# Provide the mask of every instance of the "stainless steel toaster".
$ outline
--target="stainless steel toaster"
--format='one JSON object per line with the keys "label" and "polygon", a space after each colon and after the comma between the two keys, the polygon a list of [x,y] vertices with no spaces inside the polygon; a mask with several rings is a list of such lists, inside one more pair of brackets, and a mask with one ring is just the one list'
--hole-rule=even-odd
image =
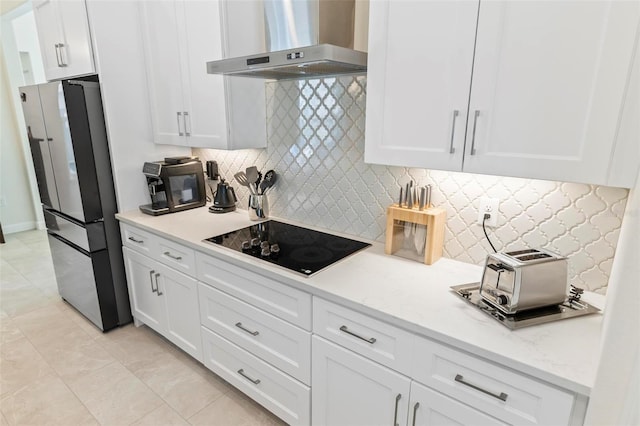
{"label": "stainless steel toaster", "polygon": [[530,309],[559,304],[565,300],[567,291],[567,259],[548,251],[541,249],[526,249],[512,252],[488,254],[480,287],[480,294],[482,298],[506,314],[513,314]]}

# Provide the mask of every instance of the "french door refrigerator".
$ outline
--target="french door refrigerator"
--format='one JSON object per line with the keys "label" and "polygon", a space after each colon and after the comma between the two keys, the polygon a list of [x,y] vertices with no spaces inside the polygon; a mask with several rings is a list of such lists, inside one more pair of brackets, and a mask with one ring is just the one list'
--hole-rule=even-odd
{"label": "french door refrigerator", "polygon": [[65,80],[19,88],[40,195],[59,293],[64,299],[102,330],[105,331],[132,321],[123,262],[119,225],[115,217],[117,207],[99,85],[96,81]]}

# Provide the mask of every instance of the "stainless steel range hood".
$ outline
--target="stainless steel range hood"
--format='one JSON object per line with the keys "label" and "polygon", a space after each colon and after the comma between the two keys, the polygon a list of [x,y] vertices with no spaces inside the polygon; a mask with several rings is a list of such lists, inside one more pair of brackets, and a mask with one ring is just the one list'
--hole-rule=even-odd
{"label": "stainless steel range hood", "polygon": [[[313,78],[347,74],[366,74],[367,53],[353,48],[366,49],[368,22],[368,2],[364,0],[262,0],[264,15],[265,42],[268,52],[207,62],[207,73],[280,80],[287,79]],[[234,25],[243,25],[243,22],[227,22],[227,26]]]}

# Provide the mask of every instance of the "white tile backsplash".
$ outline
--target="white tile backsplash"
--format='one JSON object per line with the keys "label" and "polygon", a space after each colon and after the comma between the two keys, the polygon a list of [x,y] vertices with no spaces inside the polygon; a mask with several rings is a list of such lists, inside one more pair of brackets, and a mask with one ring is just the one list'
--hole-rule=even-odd
{"label": "white tile backsplash", "polygon": [[605,293],[628,193],[626,189],[590,185],[385,166],[364,163],[364,146],[366,77],[340,77],[323,79],[266,83],[268,141],[266,149],[230,151],[197,149],[192,150],[203,160],[217,160],[221,176],[231,181],[244,209],[248,201],[248,190],[233,182],[233,173],[255,164],[262,171],[273,169],[279,173],[278,182],[269,194],[270,214],[373,240],[384,241],[386,207],[397,198],[400,186],[412,179],[420,185],[433,184],[433,204],[447,209],[444,255],[468,263],[481,264],[491,249],[476,221],[480,196],[500,198],[498,226],[488,232],[498,251],[527,247],[543,247],[568,257],[570,283],[600,293]]}

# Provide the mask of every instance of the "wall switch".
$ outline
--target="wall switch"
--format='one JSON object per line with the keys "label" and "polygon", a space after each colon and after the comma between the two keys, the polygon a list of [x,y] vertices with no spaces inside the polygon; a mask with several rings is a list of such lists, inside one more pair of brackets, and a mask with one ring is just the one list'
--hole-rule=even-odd
{"label": "wall switch", "polygon": [[479,202],[478,217],[478,224],[482,225],[484,219],[484,215],[489,213],[490,217],[486,221],[486,226],[491,227],[496,227],[497,223],[499,203],[499,198],[481,197]]}

